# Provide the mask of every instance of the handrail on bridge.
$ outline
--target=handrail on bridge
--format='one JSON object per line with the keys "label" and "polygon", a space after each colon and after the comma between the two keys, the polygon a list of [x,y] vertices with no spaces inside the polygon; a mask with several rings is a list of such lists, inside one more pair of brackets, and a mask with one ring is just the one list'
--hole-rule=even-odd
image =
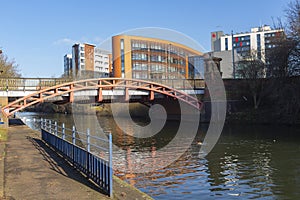
{"label": "handrail on bridge", "polygon": [[[20,78],[16,77],[18,78],[0,78],[0,91],[35,91],[43,89],[49,87],[75,81],[76,80],[74,80],[70,78]],[[205,87],[205,83],[203,79],[146,79],[143,81],[149,81],[158,83],[166,85],[172,87],[172,88],[183,89],[187,88],[200,89]]]}
{"label": "handrail on bridge", "polygon": [[71,82],[72,80],[73,79],[59,78],[21,78],[18,77],[14,78],[0,78],[0,90],[5,91],[36,91],[44,88],[53,86],[58,85],[64,83]]}

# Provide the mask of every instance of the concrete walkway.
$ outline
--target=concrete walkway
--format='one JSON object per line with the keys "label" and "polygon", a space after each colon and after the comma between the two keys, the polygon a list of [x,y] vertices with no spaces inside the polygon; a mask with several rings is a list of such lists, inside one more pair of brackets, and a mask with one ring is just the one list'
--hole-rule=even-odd
{"label": "concrete walkway", "polygon": [[[0,184],[2,190],[2,199],[48,199],[112,199],[98,191],[100,190],[84,176],[73,168],[60,156],[41,141],[40,137],[40,133],[33,130],[24,125],[13,125],[8,128],[8,138],[5,144],[4,150],[5,154],[4,159],[0,159],[0,180],[2,176]],[[150,197],[114,177],[114,199],[151,199]],[[3,142],[1,142],[1,146],[4,147]]]}

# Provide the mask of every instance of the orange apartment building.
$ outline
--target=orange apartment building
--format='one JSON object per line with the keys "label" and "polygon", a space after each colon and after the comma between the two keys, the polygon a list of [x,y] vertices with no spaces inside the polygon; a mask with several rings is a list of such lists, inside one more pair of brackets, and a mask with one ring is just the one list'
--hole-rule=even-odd
{"label": "orange apartment building", "polygon": [[203,53],[195,50],[184,45],[166,40],[136,36],[124,35],[119,35],[112,37],[112,48],[113,70],[113,76],[117,77],[139,79],[176,79],[189,78],[189,58],[191,56],[202,56]]}

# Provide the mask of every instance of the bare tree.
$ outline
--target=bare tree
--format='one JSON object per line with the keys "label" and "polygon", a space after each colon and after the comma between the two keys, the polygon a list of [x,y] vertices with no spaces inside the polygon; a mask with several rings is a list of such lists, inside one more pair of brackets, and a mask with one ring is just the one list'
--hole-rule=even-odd
{"label": "bare tree", "polygon": [[299,40],[300,34],[300,1],[298,0],[293,0],[295,1],[291,1],[288,5],[288,8],[285,10],[286,14],[287,21],[288,25],[287,27],[288,35],[289,35],[294,38]]}
{"label": "bare tree", "polygon": [[[274,110],[278,115],[281,121],[284,121],[288,123],[295,123],[300,122],[300,82],[299,78],[300,72],[300,0],[294,0],[288,4],[287,10],[285,10],[287,22],[286,27],[285,25],[286,34],[284,37],[276,38],[276,41],[272,41],[275,45],[275,47],[269,50],[267,57],[268,69],[270,69],[271,76],[276,78],[276,83],[273,89],[272,98],[272,102],[274,102],[276,106],[276,110]],[[282,23],[278,23],[281,27],[282,28]]]}
{"label": "bare tree", "polygon": [[284,35],[282,35],[282,36],[274,38],[273,37],[271,43],[275,46],[274,47],[267,50],[266,52],[266,56],[267,74],[268,77],[281,78],[289,77],[295,74],[293,69],[290,66],[291,58],[293,54],[295,46],[295,42]]}
{"label": "bare tree", "polygon": [[287,23],[288,24],[284,25],[279,17],[275,23],[273,19],[274,26],[275,29],[281,29],[286,31],[284,32],[278,32],[277,37],[272,38],[271,41],[274,47],[270,49],[266,52],[266,60],[268,67],[268,76],[278,78],[282,78],[300,75],[300,14],[300,0],[296,0],[289,3],[287,9],[285,10],[286,14]]}
{"label": "bare tree", "polygon": [[289,67],[291,75],[300,75],[300,1],[298,0],[294,0],[288,4],[288,8],[286,9],[287,27],[287,33],[289,38],[292,42],[293,44],[289,58]]}
{"label": "bare tree", "polygon": [[237,63],[237,75],[245,81],[248,89],[252,96],[253,100],[254,109],[257,109],[259,106],[263,97],[265,96],[265,89],[266,81],[264,80],[265,76],[265,64],[262,60],[257,58],[257,52],[254,50],[252,50],[249,56],[246,58],[242,60]]}
{"label": "bare tree", "polygon": [[18,69],[18,65],[16,64],[14,60],[10,61],[9,62],[8,57],[2,54],[0,54],[0,77],[8,78],[15,77],[19,77],[21,76]]}

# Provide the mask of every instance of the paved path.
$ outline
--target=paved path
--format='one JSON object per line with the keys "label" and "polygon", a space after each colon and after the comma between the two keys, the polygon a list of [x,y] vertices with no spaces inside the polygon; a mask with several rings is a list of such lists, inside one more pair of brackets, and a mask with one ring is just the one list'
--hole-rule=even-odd
{"label": "paved path", "polygon": [[[39,136],[39,132],[36,132],[24,125],[17,125],[8,128],[8,139],[6,142],[5,150],[4,171],[1,168],[0,176],[4,176],[3,189],[3,199],[48,199],[111,199],[107,196],[100,193],[98,188],[86,179],[82,174],[75,170],[62,158],[40,140]],[[149,197],[142,193],[130,187],[123,182],[114,178],[114,199],[149,199]]]}

